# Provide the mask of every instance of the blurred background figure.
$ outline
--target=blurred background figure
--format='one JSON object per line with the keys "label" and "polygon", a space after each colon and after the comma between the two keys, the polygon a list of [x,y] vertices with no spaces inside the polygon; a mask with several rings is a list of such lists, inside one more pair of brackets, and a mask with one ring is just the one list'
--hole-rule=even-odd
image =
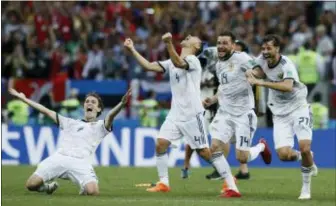
{"label": "blurred background figure", "polygon": [[78,89],[72,88],[74,89],[71,89],[69,98],[61,102],[60,109],[60,114],[66,117],[72,118],[75,119],[79,119],[82,115],[83,113],[81,109],[81,105],[79,100],[78,97]]}
{"label": "blurred background figure", "polygon": [[10,123],[17,125],[25,125],[28,123],[29,117],[29,106],[25,103],[17,99],[11,99],[7,104],[7,117]]}
{"label": "blurred background figure", "polygon": [[147,97],[147,98],[141,101],[139,106],[140,106],[139,110],[139,114],[141,125],[141,126],[148,127],[153,127],[155,128],[159,126],[158,123],[159,112],[158,109],[158,102],[156,99],[156,93],[152,90],[148,92]]}
{"label": "blurred background figure", "polygon": [[321,103],[322,98],[320,93],[316,93],[313,97],[313,102],[311,105],[313,117],[313,128],[316,129],[328,129],[329,115],[328,107],[322,104]]}

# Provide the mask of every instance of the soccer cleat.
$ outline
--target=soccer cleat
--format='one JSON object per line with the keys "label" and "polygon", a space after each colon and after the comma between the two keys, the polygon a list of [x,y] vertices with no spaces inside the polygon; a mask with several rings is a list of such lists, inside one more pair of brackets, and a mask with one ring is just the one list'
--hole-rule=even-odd
{"label": "soccer cleat", "polygon": [[213,172],[207,175],[206,174],[206,179],[211,180],[219,180],[223,179],[217,171],[218,170],[214,170]]}
{"label": "soccer cleat", "polygon": [[59,186],[60,185],[56,182],[51,182],[53,183],[48,184],[48,190],[45,192],[50,195],[54,193],[57,189]]}
{"label": "soccer cleat", "polygon": [[301,200],[310,200],[311,199],[311,195],[307,193],[308,194],[301,194],[298,199]]}
{"label": "soccer cleat", "polygon": [[302,200],[306,200],[311,199],[310,186],[304,185],[303,185],[301,189],[301,193],[298,199]]}
{"label": "soccer cleat", "polygon": [[219,196],[221,197],[224,198],[240,198],[241,196],[241,194],[240,193],[230,189],[228,190],[227,190],[223,193]]}
{"label": "soccer cleat", "polygon": [[181,178],[186,179],[189,177],[190,172],[186,167],[185,169],[181,169]]}
{"label": "soccer cleat", "polygon": [[150,192],[169,192],[171,190],[169,186],[168,186],[163,183],[159,182],[154,186],[146,189],[148,190],[145,191]]}
{"label": "soccer cleat", "polygon": [[[224,192],[228,190],[228,186],[225,180],[224,183],[223,182],[221,193],[226,193]],[[237,179],[234,177],[235,184],[237,184]]]}
{"label": "soccer cleat", "polygon": [[312,176],[314,177],[318,176],[318,169],[315,163],[314,163],[312,167]]}
{"label": "soccer cleat", "polygon": [[267,165],[271,163],[272,159],[272,157],[271,150],[270,150],[268,145],[265,139],[263,138],[262,137],[259,141],[259,143],[261,143],[265,145],[264,151],[260,153],[263,159],[263,160]]}
{"label": "soccer cleat", "polygon": [[240,170],[235,176],[236,179],[243,179],[248,180],[250,177],[250,173],[249,172],[245,173],[242,173]]}

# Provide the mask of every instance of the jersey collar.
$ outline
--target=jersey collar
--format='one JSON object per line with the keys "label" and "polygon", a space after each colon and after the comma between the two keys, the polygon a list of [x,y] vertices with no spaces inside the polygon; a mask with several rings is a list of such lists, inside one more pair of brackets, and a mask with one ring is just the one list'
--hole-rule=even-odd
{"label": "jersey collar", "polygon": [[269,66],[268,64],[269,69],[272,69],[276,67],[276,65],[277,67],[280,62],[281,62],[282,58],[282,55],[280,55],[280,57],[277,63],[272,66]]}
{"label": "jersey collar", "polygon": [[235,52],[234,50],[230,55],[219,60],[223,61],[226,61],[232,57]]}

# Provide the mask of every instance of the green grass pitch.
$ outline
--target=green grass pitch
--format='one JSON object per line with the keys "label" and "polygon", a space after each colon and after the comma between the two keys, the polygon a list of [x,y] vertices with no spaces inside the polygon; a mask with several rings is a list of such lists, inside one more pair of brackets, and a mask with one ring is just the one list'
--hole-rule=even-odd
{"label": "green grass pitch", "polygon": [[[9,206],[87,206],[113,206],[117,205],[156,206],[174,205],[181,206],[185,205],[190,206],[235,205],[254,206],[281,206],[316,205],[321,206],[328,205],[332,206],[336,205],[335,195],[336,179],[336,169],[319,169],[319,177],[314,177],[312,181],[312,200],[304,201],[297,200],[301,186],[301,174],[299,168],[291,169],[263,168],[264,169],[251,168],[250,170],[252,177],[250,180],[242,180],[238,182],[238,185],[243,197],[239,199],[223,199],[218,197],[221,187],[221,181],[210,181],[205,179],[204,175],[211,171],[211,168],[197,168],[192,169],[191,177],[185,181],[180,178],[180,168],[170,168],[169,172],[172,189],[171,193],[147,193],[144,188],[136,188],[134,184],[152,182],[157,180],[156,168],[134,168],[100,167],[96,168],[96,172],[99,178],[100,190],[101,194],[97,197],[87,197],[78,195],[78,188],[69,181],[58,181],[61,185],[53,195],[49,195],[29,192],[24,188],[24,184],[28,176],[34,171],[35,167],[25,166],[2,166],[2,206]],[[236,167],[232,171],[236,173]]]}

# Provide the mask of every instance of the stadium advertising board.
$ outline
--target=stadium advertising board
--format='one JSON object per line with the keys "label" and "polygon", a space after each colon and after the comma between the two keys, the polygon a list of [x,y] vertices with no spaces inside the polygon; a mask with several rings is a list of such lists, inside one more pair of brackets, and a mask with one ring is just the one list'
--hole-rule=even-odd
{"label": "stadium advertising board", "polygon": [[[145,128],[139,127],[137,121],[118,121],[114,123],[113,132],[106,136],[98,148],[95,155],[92,160],[94,165],[109,166],[118,166],[151,167],[155,166],[155,139],[158,134],[158,129],[152,128]],[[15,165],[23,164],[36,165],[45,158],[56,151],[59,134],[58,128],[53,126],[18,126],[2,124],[2,164],[6,165],[10,164]],[[335,156],[331,155],[336,149],[335,135],[336,131],[334,129],[326,130],[314,131],[313,146],[314,156],[317,166],[325,168],[336,168],[336,161]],[[184,147],[182,141],[180,147],[170,150],[169,161],[169,166],[174,167],[183,165],[184,153]],[[272,131],[271,129],[258,129],[253,142],[256,143],[261,136],[265,137],[273,149]],[[273,161],[270,167],[295,167],[299,166],[299,162],[289,163],[280,162],[276,155],[274,150],[272,150],[273,154]],[[204,161],[199,159],[195,153],[190,161],[193,167],[211,166]],[[234,150],[231,150],[228,160],[231,165],[236,166],[239,165],[234,156]],[[257,160],[252,162],[249,166],[262,167],[266,167],[259,157]],[[297,142],[295,146],[297,149]]]}

